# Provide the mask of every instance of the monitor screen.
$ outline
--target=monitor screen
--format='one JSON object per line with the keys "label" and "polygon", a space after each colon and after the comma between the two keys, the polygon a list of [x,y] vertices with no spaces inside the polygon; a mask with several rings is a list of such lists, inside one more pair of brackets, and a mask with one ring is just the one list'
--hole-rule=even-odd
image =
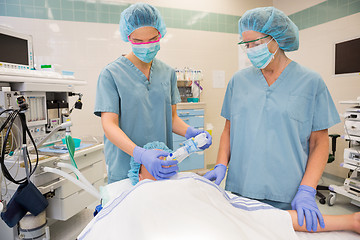
{"label": "monitor screen", "polygon": [[14,64],[29,65],[28,47],[28,43],[26,39],[23,39],[3,34],[0,33],[0,62],[12,63]]}
{"label": "monitor screen", "polygon": [[335,74],[340,74],[359,73],[360,71],[360,66],[359,62],[360,56],[360,38],[355,39],[335,44]]}

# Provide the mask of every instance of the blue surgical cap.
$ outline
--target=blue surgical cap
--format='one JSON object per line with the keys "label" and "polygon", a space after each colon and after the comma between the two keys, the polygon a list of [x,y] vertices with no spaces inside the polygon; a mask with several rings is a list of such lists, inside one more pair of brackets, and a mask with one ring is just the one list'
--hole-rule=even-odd
{"label": "blue surgical cap", "polygon": [[[139,172],[141,164],[140,164],[136,162],[135,161],[133,157],[131,157],[130,164],[130,169],[128,172],[128,176],[134,186],[135,185],[139,182]],[[170,153],[173,151],[167,147],[165,143],[156,141],[153,142],[148,143],[142,148],[147,149],[160,149]]]}
{"label": "blue surgical cap", "polygon": [[255,31],[272,36],[276,40],[279,45],[279,47],[285,51],[296,51],[299,47],[299,32],[298,28],[291,19],[287,16],[281,11],[273,7],[260,7],[262,8],[257,8],[246,11],[239,21],[239,32],[242,37],[242,32],[249,31]]}
{"label": "blue surgical cap", "polygon": [[162,37],[167,33],[165,23],[162,18],[159,11],[154,7],[148,4],[142,3],[137,3],[132,5],[126,9],[121,13],[120,22],[120,29],[121,37],[123,41],[128,42],[128,36],[135,30],[142,27],[148,26],[153,27],[159,31]]}

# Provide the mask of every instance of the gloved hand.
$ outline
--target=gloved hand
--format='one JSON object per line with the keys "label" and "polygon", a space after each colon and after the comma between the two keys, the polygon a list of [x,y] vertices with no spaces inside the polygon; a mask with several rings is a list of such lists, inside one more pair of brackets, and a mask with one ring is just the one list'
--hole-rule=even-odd
{"label": "gloved hand", "polygon": [[133,151],[133,154],[135,162],[139,163],[144,165],[151,175],[155,177],[157,180],[169,178],[174,175],[175,175],[178,170],[178,166],[177,165],[178,161],[174,160],[169,161],[161,160],[160,161],[159,157],[165,157],[169,155],[169,153],[164,151],[160,150],[151,149],[149,150],[136,146]]}
{"label": "gloved hand", "polygon": [[210,181],[214,181],[215,179],[215,184],[218,185],[221,183],[225,176],[227,167],[225,165],[221,164],[217,164],[214,168],[214,169],[206,173],[203,177],[209,179]]}
{"label": "gloved hand", "polygon": [[203,145],[205,146],[200,147],[201,150],[204,150],[208,148],[212,143],[212,138],[210,134],[207,131],[194,128],[190,126],[191,127],[188,127],[185,135],[186,139],[188,139],[197,136],[197,135],[202,133],[206,133],[206,138],[208,139],[207,144]]}
{"label": "gloved hand", "polygon": [[317,231],[317,225],[319,220],[320,227],[324,229],[325,225],[324,220],[322,214],[321,214],[315,201],[316,190],[310,186],[304,185],[300,185],[297,193],[291,203],[292,209],[297,211],[298,217],[298,224],[302,227],[304,220],[304,214],[306,221],[306,229],[310,232],[311,230],[315,232]]}

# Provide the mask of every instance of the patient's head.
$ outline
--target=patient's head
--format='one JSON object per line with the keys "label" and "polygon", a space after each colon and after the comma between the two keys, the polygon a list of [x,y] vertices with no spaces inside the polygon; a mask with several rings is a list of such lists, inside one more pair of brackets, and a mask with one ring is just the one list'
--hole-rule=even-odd
{"label": "patient's head", "polygon": [[[148,171],[145,167],[145,166],[135,162],[133,157],[131,157],[130,164],[130,169],[128,172],[128,176],[130,179],[133,185],[136,185],[139,181],[146,179],[156,180]],[[148,149],[156,149],[165,151],[170,153],[173,151],[167,147],[165,143],[156,141],[155,141],[145,145],[143,148]],[[160,157],[160,159],[164,160],[164,157]]]}

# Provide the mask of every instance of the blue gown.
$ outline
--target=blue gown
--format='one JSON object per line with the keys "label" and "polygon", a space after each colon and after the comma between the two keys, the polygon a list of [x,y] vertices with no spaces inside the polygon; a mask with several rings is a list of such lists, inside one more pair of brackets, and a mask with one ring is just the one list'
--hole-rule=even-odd
{"label": "blue gown", "polygon": [[320,75],[302,66],[295,62],[291,62],[284,70],[275,82],[269,87],[259,68],[251,67],[237,72],[229,82],[223,104],[221,115],[230,121],[231,128],[230,133],[230,142],[231,154],[226,184],[226,190],[254,199],[265,199],[278,202],[287,203],[291,202],[304,175],[309,153],[309,140],[311,132],[327,129],[341,121],[329,92]]}
{"label": "blue gown", "polygon": [[[157,59],[153,60],[150,72],[149,82],[146,77],[131,61],[124,57],[121,57],[116,60],[105,67],[102,71],[98,80],[95,107],[94,114],[101,117],[101,112],[111,112],[119,115],[119,126],[126,135],[137,145],[141,147],[150,142],[157,141],[164,142],[171,150],[173,145],[172,134],[172,110],[171,106],[181,101],[177,86],[177,81],[174,69]],[[108,172],[108,181],[109,183],[127,178],[127,174],[130,167],[130,156],[114,145],[104,135],[105,151],[105,156]]]}

